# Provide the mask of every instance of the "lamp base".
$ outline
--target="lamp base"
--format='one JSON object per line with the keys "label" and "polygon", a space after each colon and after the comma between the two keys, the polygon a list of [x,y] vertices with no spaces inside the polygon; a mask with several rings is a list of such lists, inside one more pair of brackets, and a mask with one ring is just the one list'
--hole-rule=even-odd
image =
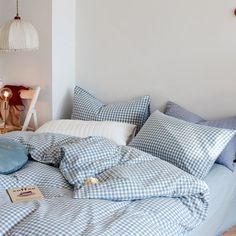
{"label": "lamp base", "polygon": [[22,129],[17,127],[12,126],[8,126],[5,128],[0,128],[0,135],[3,134],[8,133],[6,132],[19,131]]}
{"label": "lamp base", "polygon": [[6,128],[0,128],[0,134],[4,134],[8,132],[8,129]]}

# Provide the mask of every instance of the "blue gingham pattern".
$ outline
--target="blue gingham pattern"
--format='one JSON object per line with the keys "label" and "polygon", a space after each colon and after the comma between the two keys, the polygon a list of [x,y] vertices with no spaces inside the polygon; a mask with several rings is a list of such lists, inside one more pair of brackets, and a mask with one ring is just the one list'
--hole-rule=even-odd
{"label": "blue gingham pattern", "polygon": [[150,96],[145,96],[138,99],[126,102],[110,104],[106,105],[89,93],[81,88],[76,86],[74,90],[74,97],[73,106],[72,119],[86,120],[101,121],[112,121],[128,123],[132,124],[137,125],[137,130],[138,132],[148,118],[150,114]]}
{"label": "blue gingham pattern", "polygon": [[24,132],[20,131],[16,131],[14,132],[6,133],[0,137],[7,138],[18,142],[25,146],[32,159],[33,159],[39,162],[50,164],[57,166],[59,165],[62,155],[61,154],[61,145],[68,143],[75,142],[79,142],[81,138],[71,136],[58,134],[56,135],[52,133],[36,133],[24,131]]}
{"label": "blue gingham pattern", "polygon": [[129,145],[158,157],[171,163],[183,170],[199,178],[204,178],[207,174],[217,158],[231,139],[235,134],[236,131],[203,126],[190,123],[165,115],[158,111],[155,111],[150,117],[138,134]]}
{"label": "blue gingham pattern", "polygon": [[[87,198],[102,199],[120,201],[127,201],[157,197],[180,197],[188,195],[189,193],[196,194],[202,189],[201,195],[205,198],[205,193],[209,193],[206,184],[203,190],[204,183],[198,179],[176,167],[171,164],[151,155],[133,148],[122,146],[118,146],[103,138],[94,137],[89,139],[85,139],[78,144],[74,145],[64,145],[63,149],[65,154],[61,162],[60,169],[63,174],[70,184],[75,186],[74,198]],[[84,184],[90,177],[98,179],[98,184],[92,186]],[[199,200],[199,196],[196,198]]]}
{"label": "blue gingham pattern", "polygon": [[[0,235],[43,236],[59,236],[63,235],[88,236],[107,235],[148,236],[152,235],[159,236],[171,235],[176,236],[183,235],[201,223],[206,217],[208,206],[208,190],[205,183],[167,163],[145,153],[132,148],[128,148],[120,147],[101,139],[88,138],[82,142],[88,148],[92,148],[94,141],[95,149],[99,149],[99,142],[103,147],[104,151],[110,150],[110,159],[118,158],[120,162],[97,176],[101,176],[114,168],[118,168],[116,173],[122,178],[127,175],[131,181],[133,173],[135,181],[142,180],[146,174],[148,179],[154,174],[154,179],[150,182],[160,182],[159,187],[161,192],[158,195],[169,195],[165,197],[155,197],[132,201],[113,201],[107,200],[82,198],[73,200],[71,187],[65,180],[63,176],[57,168],[40,163],[30,161],[24,168],[17,172],[8,176],[0,175]],[[15,204],[11,203],[5,189],[9,187],[19,187],[28,185],[38,185],[45,196],[44,200],[35,201]],[[108,184],[115,176],[109,175],[110,177],[105,180],[104,186]],[[102,160],[108,158],[100,153],[98,154]],[[175,181],[173,184],[167,181],[166,177]],[[151,167],[151,163],[156,160],[155,166]],[[73,145],[71,153],[76,149]],[[148,172],[150,166],[152,174]],[[88,155],[93,152],[88,151]],[[94,159],[99,159],[94,155]],[[91,190],[95,187],[91,185]],[[159,169],[154,171],[155,167]]]}
{"label": "blue gingham pattern", "polygon": [[81,139],[80,143],[76,143],[66,144],[61,147],[63,155],[62,160],[60,164],[60,168],[61,172],[71,185],[76,185],[77,187],[82,186],[86,179],[90,178],[90,177],[94,176],[94,172],[96,173],[100,173],[118,164],[119,160],[118,154],[121,147],[111,141],[107,139],[100,137],[87,137],[89,138]]}

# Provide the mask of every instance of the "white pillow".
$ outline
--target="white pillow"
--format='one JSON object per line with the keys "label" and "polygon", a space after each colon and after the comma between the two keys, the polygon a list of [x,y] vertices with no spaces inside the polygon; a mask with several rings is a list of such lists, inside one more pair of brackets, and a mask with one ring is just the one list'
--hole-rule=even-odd
{"label": "white pillow", "polygon": [[109,121],[94,121],[72,120],[53,120],[55,121],[50,121],[46,123],[36,130],[36,133],[55,133],[74,136],[84,138],[90,136],[99,136],[107,138],[119,145],[127,145],[131,141],[135,134],[136,130],[136,125],[125,123]]}

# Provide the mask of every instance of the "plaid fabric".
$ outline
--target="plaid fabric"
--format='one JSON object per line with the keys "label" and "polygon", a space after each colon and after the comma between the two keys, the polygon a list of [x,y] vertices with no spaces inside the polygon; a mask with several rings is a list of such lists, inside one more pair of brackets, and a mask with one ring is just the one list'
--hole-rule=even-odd
{"label": "plaid fabric", "polygon": [[[106,236],[110,235],[145,236],[163,236],[168,235],[179,236],[183,235],[201,223],[205,218],[208,205],[208,193],[206,185],[202,182],[187,174],[173,166],[174,169],[170,168],[170,164],[159,160],[160,167],[156,173],[160,181],[161,176],[167,172],[174,178],[176,170],[182,178],[186,174],[186,182],[183,178],[176,187],[176,191],[181,194],[185,192],[186,197],[156,197],[133,201],[114,201],[95,199],[72,199],[72,193],[70,185],[67,183],[57,168],[36,162],[30,162],[21,170],[13,174],[6,176],[0,175],[0,235],[14,235],[29,236],[34,235],[43,236],[80,235],[93,236],[97,235]],[[25,186],[27,185],[38,185],[45,196],[44,200],[14,204],[10,203],[9,198],[4,188]],[[123,148],[118,150],[123,154],[121,160],[123,166],[132,169],[132,163],[138,165],[142,163],[150,163],[146,158],[147,154],[132,148]],[[135,153],[139,153],[139,158],[131,158]],[[110,150],[112,143],[107,143]],[[91,143],[91,139],[87,139],[87,143]],[[147,155],[153,160],[158,159]],[[148,174],[149,170],[146,170],[146,174]],[[168,191],[173,191],[169,187]],[[116,155],[116,152],[110,152]],[[157,173],[161,170],[161,174]],[[165,185],[163,181],[163,189]]]}
{"label": "plaid fabric", "polygon": [[141,130],[140,129],[148,118],[150,114],[150,96],[145,96],[140,98],[136,100],[120,103],[110,104],[106,105],[90,94],[88,92],[77,86],[76,85],[74,92],[73,111],[72,115],[72,119],[86,120],[103,121],[114,121],[128,123],[132,124],[137,125],[137,131]]}
{"label": "plaid fabric", "polygon": [[[194,195],[202,191],[201,196],[205,199],[205,193],[207,193],[207,186],[201,181],[169,163],[151,155],[133,148],[122,146],[118,146],[103,138],[95,137],[89,139],[85,139],[78,144],[72,145],[64,145],[63,149],[65,154],[61,162],[60,169],[68,181],[75,186],[75,198],[89,198],[113,200],[118,201],[144,199],[154,197],[180,197],[188,195],[190,192]],[[87,181],[85,180],[95,176],[99,183],[91,186],[84,184]],[[197,198],[199,202],[199,196]]]}
{"label": "plaid fabric", "polygon": [[18,142],[24,145],[29,153],[32,159],[33,159],[39,162],[50,164],[57,166],[59,165],[61,158],[61,145],[68,143],[75,142],[79,142],[81,138],[65,135],[57,134],[57,135],[49,133],[39,133],[41,134],[26,131],[24,132],[20,131],[16,131],[14,132],[6,133],[0,137],[7,138]]}
{"label": "plaid fabric", "polygon": [[130,146],[134,147],[158,157],[171,163],[183,170],[199,178],[205,177],[217,158],[230,140],[235,134],[236,131],[203,126],[190,123],[171,117],[165,115],[158,111],[155,111],[150,117],[136,137],[133,140],[130,144]]}

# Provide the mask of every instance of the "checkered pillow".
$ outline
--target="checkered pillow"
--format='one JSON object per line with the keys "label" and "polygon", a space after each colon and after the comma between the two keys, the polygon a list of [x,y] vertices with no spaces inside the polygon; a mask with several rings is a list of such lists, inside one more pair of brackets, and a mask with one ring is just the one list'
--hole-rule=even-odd
{"label": "checkered pillow", "polygon": [[155,111],[150,117],[136,137],[133,140],[130,144],[130,146],[137,148],[143,151],[147,152],[171,163],[189,173],[197,177],[202,178],[206,176],[215,161],[227,144],[235,134],[236,131],[203,126],[190,123],[171,117],[165,115],[158,111]]}
{"label": "checkered pillow", "polygon": [[126,102],[111,104],[106,105],[90,94],[88,92],[77,86],[76,86],[74,91],[74,95],[72,119],[86,120],[101,121],[114,121],[128,123],[132,124],[137,125],[137,132],[141,128],[150,115],[150,96],[145,96],[138,99]]}

